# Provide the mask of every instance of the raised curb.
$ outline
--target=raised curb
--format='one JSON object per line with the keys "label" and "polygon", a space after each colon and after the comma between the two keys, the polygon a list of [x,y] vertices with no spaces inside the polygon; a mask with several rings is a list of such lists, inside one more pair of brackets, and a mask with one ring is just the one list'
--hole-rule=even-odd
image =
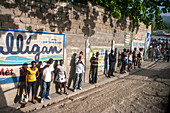
{"label": "raised curb", "polygon": [[[130,73],[128,72],[124,74],[122,74],[114,73],[115,76],[110,78],[107,78],[105,77],[100,80],[99,81],[99,82],[93,85],[89,84],[90,83],[85,83],[82,85],[83,89],[81,90],[77,90],[77,92],[68,91],[69,93],[69,95],[63,95],[57,96],[57,94],[53,94],[51,95],[52,99],[53,100],[49,100],[45,101],[42,105],[41,103],[33,104],[25,108],[14,107],[17,109],[19,109],[14,112],[17,112],[18,110],[21,112],[37,112],[42,108],[44,108],[48,106],[53,107],[55,107],[66,104],[67,103],[71,103],[69,102],[75,101],[87,96],[96,92],[100,91],[101,89],[97,87],[100,87],[104,85],[114,81],[120,78],[122,78],[140,71],[144,68],[147,68],[155,64],[157,62],[152,62],[145,65],[141,68],[134,70],[131,72]],[[2,111],[5,112],[3,111],[8,112],[11,110],[7,109]],[[90,90],[94,89],[93,90],[93,91]],[[1,113],[1,109],[0,111]]]}

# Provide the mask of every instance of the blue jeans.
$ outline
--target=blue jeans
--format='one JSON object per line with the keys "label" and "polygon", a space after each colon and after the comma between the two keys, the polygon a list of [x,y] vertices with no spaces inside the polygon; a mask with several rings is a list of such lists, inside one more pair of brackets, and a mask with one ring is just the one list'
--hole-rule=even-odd
{"label": "blue jeans", "polygon": [[98,67],[92,67],[92,83],[97,83],[97,77],[98,71]]}
{"label": "blue jeans", "polygon": [[47,82],[43,81],[42,84],[42,93],[41,98],[45,98],[45,97],[49,96],[50,88],[50,86],[51,82]]}
{"label": "blue jeans", "polygon": [[73,88],[76,89],[77,89],[77,85],[79,89],[81,86],[82,81],[82,77],[83,73],[76,73],[76,77],[75,82]]}
{"label": "blue jeans", "polygon": [[35,96],[35,91],[36,85],[36,81],[34,82],[27,82],[28,85],[27,90],[28,98],[29,96],[31,87],[32,85],[32,96]]}

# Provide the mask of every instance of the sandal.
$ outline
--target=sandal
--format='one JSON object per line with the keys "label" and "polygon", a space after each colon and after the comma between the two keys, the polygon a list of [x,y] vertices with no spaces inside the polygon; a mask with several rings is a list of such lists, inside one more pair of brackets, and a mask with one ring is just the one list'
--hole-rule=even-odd
{"label": "sandal", "polygon": [[36,104],[36,102],[34,101],[31,102],[34,104]]}
{"label": "sandal", "polygon": [[67,91],[66,93],[65,91],[64,94],[68,95]]}
{"label": "sandal", "polygon": [[24,106],[25,108],[28,104],[28,103],[27,101],[26,104]]}
{"label": "sandal", "polygon": [[62,95],[62,92],[60,92],[60,95]]}

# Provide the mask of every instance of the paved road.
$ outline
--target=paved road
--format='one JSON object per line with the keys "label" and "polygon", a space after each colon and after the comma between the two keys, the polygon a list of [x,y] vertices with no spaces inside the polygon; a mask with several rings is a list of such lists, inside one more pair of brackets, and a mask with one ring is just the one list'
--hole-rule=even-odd
{"label": "paved road", "polygon": [[145,69],[132,75],[130,75],[124,78],[116,80],[109,84],[107,84],[99,88],[99,89],[103,89],[97,92],[80,99],[60,106],[47,107],[40,110],[39,113],[71,113],[115,113],[119,112],[124,113],[131,113],[129,112],[136,113],[140,112],[153,113],[157,113],[164,112],[168,102],[168,98],[170,89],[170,63],[167,63],[160,61],[156,65],[147,69]]}

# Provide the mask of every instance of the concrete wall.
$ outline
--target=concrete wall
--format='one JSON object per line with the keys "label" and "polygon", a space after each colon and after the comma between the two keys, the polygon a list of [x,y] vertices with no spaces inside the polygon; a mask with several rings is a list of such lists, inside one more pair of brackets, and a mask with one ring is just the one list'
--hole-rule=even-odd
{"label": "concrete wall", "polygon": [[[93,6],[90,4],[86,5],[66,3],[56,3],[56,0],[33,0],[35,1],[27,0],[29,1],[21,0],[18,1],[12,0],[8,1],[0,1],[0,29],[24,30],[29,31],[48,32],[65,34],[65,40],[64,63],[66,70],[68,81],[70,81],[70,87],[72,87],[73,80],[75,71],[75,66],[74,62],[76,57],[78,56],[80,51],[83,51],[86,63],[86,71],[82,81],[89,82],[89,66],[90,54],[89,50],[94,49],[104,48],[109,49],[111,48],[112,40],[116,41],[115,42],[115,47],[119,49],[120,51],[124,48],[130,48],[130,45],[126,46],[124,44],[124,39],[125,29],[138,34],[142,34],[142,39],[138,40],[145,40],[146,34],[147,32],[151,32],[151,28],[146,29],[145,25],[141,23],[141,26],[137,29],[133,29],[131,21],[127,18],[123,18],[118,20],[105,14],[104,8],[97,6]],[[13,105],[17,92],[17,88],[20,84],[17,82],[15,83],[5,84],[1,84],[0,89],[1,98],[0,99],[0,106],[2,107],[8,105]],[[51,93],[55,93],[55,85],[53,82],[51,88],[52,88]],[[0,74],[0,78],[4,78]],[[4,44],[1,41],[0,44]],[[5,102],[5,104],[1,102]]]}

